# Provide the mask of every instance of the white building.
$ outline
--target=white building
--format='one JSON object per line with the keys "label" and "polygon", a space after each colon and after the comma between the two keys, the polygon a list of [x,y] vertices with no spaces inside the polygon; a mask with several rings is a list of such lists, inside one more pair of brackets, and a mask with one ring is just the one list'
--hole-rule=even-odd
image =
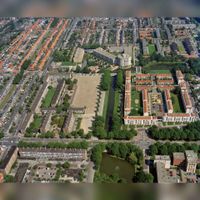
{"label": "white building", "polygon": [[117,64],[122,67],[131,66],[132,64],[132,57],[127,54],[121,54],[123,55],[119,55],[117,58]]}
{"label": "white building", "polygon": [[98,48],[94,50],[93,53],[96,57],[100,58],[112,64],[115,64],[116,62],[116,56],[106,51],[102,48]]}
{"label": "white building", "polygon": [[187,150],[186,152],[185,150],[186,162],[186,172],[189,173],[194,173],[196,172],[196,168],[198,159],[197,153],[195,153],[195,152],[191,150]]}
{"label": "white building", "polygon": [[124,120],[125,125],[156,125],[158,121],[157,117],[153,116],[126,116],[125,115]]}
{"label": "white building", "polygon": [[183,113],[167,113],[169,114],[164,114],[163,117],[163,122],[193,122],[197,120],[197,116],[196,118],[195,114]]}
{"label": "white building", "polygon": [[160,162],[164,164],[165,168],[166,169],[170,169],[171,164],[171,160],[169,155],[156,155],[155,157],[154,164],[157,164],[155,163]]}
{"label": "white building", "polygon": [[82,63],[84,56],[85,52],[84,49],[80,48],[76,48],[78,49],[76,51],[73,59],[74,63]]}

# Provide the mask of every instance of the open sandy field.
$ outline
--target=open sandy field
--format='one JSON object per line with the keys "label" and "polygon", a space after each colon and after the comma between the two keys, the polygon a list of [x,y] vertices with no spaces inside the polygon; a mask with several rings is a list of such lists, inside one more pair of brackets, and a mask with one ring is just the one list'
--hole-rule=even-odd
{"label": "open sandy field", "polygon": [[86,134],[89,130],[89,127],[91,127],[93,118],[95,116],[96,106],[98,95],[97,97],[98,91],[98,85],[99,87],[101,77],[97,74],[93,75],[83,75],[78,74],[74,75],[74,78],[78,80],[77,85],[77,90],[72,103],[72,107],[84,107],[85,105],[86,109],[85,113],[83,116],[81,123],[81,127],[84,131]]}

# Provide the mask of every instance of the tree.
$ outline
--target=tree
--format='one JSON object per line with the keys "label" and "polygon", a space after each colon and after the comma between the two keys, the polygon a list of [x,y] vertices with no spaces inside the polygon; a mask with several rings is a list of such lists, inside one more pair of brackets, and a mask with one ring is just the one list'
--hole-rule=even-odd
{"label": "tree", "polygon": [[62,166],[64,169],[68,169],[70,167],[70,163],[66,161],[66,162],[63,163]]}
{"label": "tree", "polygon": [[168,155],[168,150],[166,145],[163,145],[160,151],[161,154],[164,155]]}
{"label": "tree", "polygon": [[7,183],[13,183],[14,181],[14,177],[11,175],[6,175],[4,178],[4,182]]}
{"label": "tree", "polygon": [[128,147],[126,146],[127,145],[122,143],[120,146],[119,152],[120,150],[120,157],[124,159],[126,159],[128,152]]}
{"label": "tree", "polygon": [[133,182],[140,183],[153,183],[154,177],[153,178],[152,174],[149,173],[149,174],[142,171],[138,171],[140,172],[137,172],[133,178]]}
{"label": "tree", "polygon": [[129,156],[129,162],[135,166],[137,164],[138,160],[134,152],[132,152]]}
{"label": "tree", "polygon": [[153,145],[151,145],[149,149],[151,157],[152,156],[157,155],[158,154],[158,150],[157,146]]}
{"label": "tree", "polygon": [[123,88],[123,81],[124,83],[123,76],[123,72],[120,68],[120,70],[118,70],[117,75],[116,88],[122,90]]}
{"label": "tree", "polygon": [[95,146],[92,150],[91,159],[94,163],[95,164],[95,168],[98,169],[100,166],[102,159],[102,152],[104,151],[105,147],[103,144],[99,144]]}
{"label": "tree", "polygon": [[4,136],[4,133],[0,131],[0,138],[1,140]]}

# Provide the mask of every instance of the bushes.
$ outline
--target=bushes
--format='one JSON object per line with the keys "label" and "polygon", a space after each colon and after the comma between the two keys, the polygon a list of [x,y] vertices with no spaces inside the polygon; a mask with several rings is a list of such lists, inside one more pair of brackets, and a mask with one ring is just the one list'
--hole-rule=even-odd
{"label": "bushes", "polygon": [[150,129],[149,127],[149,133],[152,138],[160,140],[186,140],[193,141],[200,140],[200,123],[198,120],[197,122],[193,122],[187,125],[187,126],[180,129],[176,128],[167,128],[159,129],[158,127],[154,126],[153,125]]}
{"label": "bushes", "polygon": [[120,178],[117,174],[109,175],[106,174],[98,171],[96,172],[95,173],[94,182],[97,183],[125,183],[126,181]]}
{"label": "bushes", "polygon": [[145,171],[140,171],[138,172],[137,172],[133,178],[133,182],[140,183],[153,183],[153,182],[154,176],[153,178],[152,174],[148,173],[143,172]]}
{"label": "bushes", "polygon": [[4,136],[4,133],[0,131],[0,138],[1,140]]}
{"label": "bushes", "polygon": [[99,116],[96,117],[93,123],[93,127],[92,125],[93,131],[93,135],[101,139],[123,139],[128,140],[130,139],[137,134],[137,133],[133,127],[128,130],[124,128],[125,129],[121,129],[121,120],[119,116],[117,115],[116,114],[114,118],[113,116],[113,127],[111,132],[106,132],[104,128],[104,122],[105,124],[103,117]]}

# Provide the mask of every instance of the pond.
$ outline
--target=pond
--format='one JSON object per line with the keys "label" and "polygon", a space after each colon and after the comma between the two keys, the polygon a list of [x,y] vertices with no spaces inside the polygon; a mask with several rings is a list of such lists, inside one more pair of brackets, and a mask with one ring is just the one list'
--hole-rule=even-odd
{"label": "pond", "polygon": [[100,172],[102,172],[108,175],[117,174],[121,178],[126,179],[127,182],[130,183],[132,182],[132,178],[134,174],[134,169],[132,165],[126,161],[109,155],[105,153],[103,153],[102,163],[101,164],[100,168]]}

